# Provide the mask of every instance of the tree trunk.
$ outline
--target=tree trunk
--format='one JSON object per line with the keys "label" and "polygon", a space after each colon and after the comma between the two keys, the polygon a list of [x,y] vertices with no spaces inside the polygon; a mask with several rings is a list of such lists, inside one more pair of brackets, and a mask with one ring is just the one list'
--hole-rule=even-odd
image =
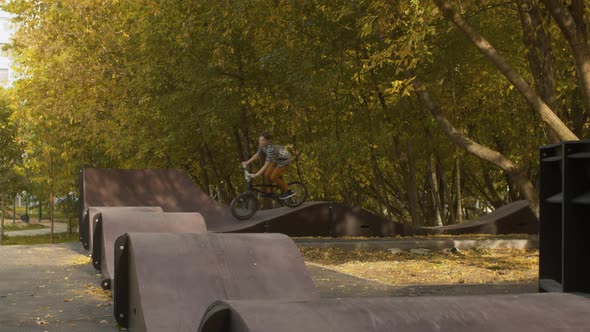
{"label": "tree trunk", "polygon": [[575,89],[571,96],[571,104],[570,120],[572,124],[572,129],[575,134],[579,136],[584,136],[584,128],[589,118],[590,109],[586,111],[583,105],[582,98],[580,98],[581,90],[580,86],[576,89]]}
{"label": "tree trunk", "polygon": [[461,176],[460,159],[458,156],[456,159],[456,178],[455,182],[456,188],[456,221],[457,223],[461,223],[463,222],[462,201],[461,180]]}
{"label": "tree trunk", "polygon": [[203,185],[202,186],[204,192],[209,196],[211,196],[210,185],[209,177],[208,174],[207,170],[208,166],[206,162],[207,158],[206,157],[206,153],[204,147],[199,148],[200,153],[200,157],[199,162],[201,170],[201,176]]}
{"label": "tree trunk", "polygon": [[446,171],[444,167],[440,161],[440,157],[436,154],[433,154],[434,160],[434,165],[438,181],[437,183],[437,187],[439,199],[439,205],[442,219],[445,221],[448,215],[447,202],[447,192],[448,194],[447,186],[447,182],[445,178]]}
{"label": "tree trunk", "polygon": [[586,109],[590,110],[590,46],[588,43],[586,23],[584,19],[585,7],[584,0],[572,0],[571,6],[567,7],[563,1],[559,0],[542,0],[561,30],[571,49],[578,78],[581,89],[585,98]]}
{"label": "tree trunk", "polygon": [[241,136],[239,128],[235,127],[233,129],[233,133],[236,145],[236,151],[240,160],[241,161],[245,161],[249,159],[249,157],[244,153],[244,149],[242,145],[242,136]]}
{"label": "tree trunk", "polygon": [[239,46],[235,47],[236,53],[237,70],[237,74],[239,81],[240,107],[239,105],[240,113],[240,125],[242,133],[241,140],[242,138],[242,145],[243,149],[241,153],[242,160],[247,160],[251,154],[248,121],[248,114],[246,96],[246,86],[244,78],[243,61],[241,53]]}
{"label": "tree trunk", "polygon": [[539,199],[535,188],[514,162],[513,162],[498,152],[493,150],[474,141],[462,134],[455,128],[451,124],[442,113],[437,105],[432,100],[422,83],[414,78],[413,84],[420,98],[428,110],[435,119],[442,130],[459,146],[483,160],[489,161],[509,174],[512,178],[528,201],[532,211],[538,218],[539,212]]}
{"label": "tree trunk", "polygon": [[49,195],[50,203],[49,201],[50,213],[50,222],[51,226],[50,237],[50,243],[53,244],[54,242],[54,177],[53,160],[52,155],[50,152],[49,157],[50,184],[49,189]]}
{"label": "tree trunk", "polygon": [[433,165],[432,159],[434,159],[430,153],[427,160],[428,176],[428,181],[431,188],[431,196],[433,204],[435,215],[435,226],[443,226],[441,214],[441,205],[439,196],[438,191],[438,184],[437,186],[438,181],[436,172],[436,168]]}
{"label": "tree trunk", "polygon": [[406,186],[408,194],[408,204],[412,220],[412,224],[416,226],[423,226],[423,221],[418,211],[419,210],[418,201],[418,192],[416,176],[416,170],[414,148],[411,138],[407,143],[407,163],[408,171],[406,179]]}
{"label": "tree trunk", "polygon": [[472,42],[502,73],[525,98],[535,111],[539,114],[541,118],[555,133],[561,140],[578,140],[578,138],[559,118],[550,108],[528,84],[524,79],[479,33],[467,23],[459,13],[458,14],[447,0],[434,0],[435,3],[448,19],[452,21]]}
{"label": "tree trunk", "polygon": [[511,178],[506,173],[505,178],[508,189],[508,202],[514,202],[520,199],[517,190],[515,190],[513,182]]}
{"label": "tree trunk", "polygon": [[1,212],[0,231],[0,245],[3,245],[4,230],[5,214],[5,203],[4,196],[2,196],[1,199],[1,209],[0,214]]}
{"label": "tree trunk", "polygon": [[[533,76],[536,90],[545,103],[553,110],[556,111],[556,96],[554,80],[553,58],[551,48],[551,43],[549,33],[544,25],[540,8],[534,4],[531,0],[522,0],[518,5],[519,14],[523,31],[523,42],[525,46],[529,67]],[[559,142],[559,139],[552,130],[548,127],[548,140],[553,143]]]}
{"label": "tree trunk", "polygon": [[228,198],[224,195],[224,191],[221,185],[222,181],[221,175],[219,173],[216,167],[215,166],[213,157],[211,151],[207,145],[205,145],[205,150],[209,163],[211,166],[215,179],[218,197],[218,201],[223,204],[226,204]]}

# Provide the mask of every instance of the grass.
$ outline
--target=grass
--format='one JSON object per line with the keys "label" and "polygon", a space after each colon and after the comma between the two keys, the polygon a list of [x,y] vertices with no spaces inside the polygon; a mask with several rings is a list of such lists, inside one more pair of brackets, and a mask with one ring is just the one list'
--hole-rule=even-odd
{"label": "grass", "polygon": [[[50,234],[45,235],[29,236],[12,236],[4,238],[3,245],[22,245],[45,244],[50,244]],[[54,234],[54,243],[58,243],[75,242],[79,241],[79,237],[78,233],[74,233],[70,235],[67,233],[61,233],[59,234]]]}
{"label": "grass", "polygon": [[4,230],[5,232],[10,231],[17,231],[24,230],[39,229],[46,228],[46,227],[40,224],[31,224],[19,223],[14,225],[5,221]]}
{"label": "grass", "polygon": [[[29,219],[37,221],[39,218],[39,212],[38,207],[29,207],[28,210],[25,207],[21,207],[17,206],[16,209],[16,219],[20,221],[20,216],[24,215],[28,211]],[[63,211],[59,209],[54,209],[54,219],[63,219],[67,220],[67,212]],[[42,220],[49,220],[49,208],[42,208]],[[12,220],[13,216],[11,211],[7,211],[5,218]],[[71,211],[71,218],[77,218],[77,211]],[[11,210],[12,210],[12,207],[7,207]]]}
{"label": "grass", "polygon": [[358,277],[392,285],[423,284],[483,284],[517,282],[535,282],[538,277],[538,250],[498,249],[479,249],[467,250],[455,253],[447,251],[433,251],[426,254],[415,254],[408,252],[393,254],[386,250],[345,250],[333,248],[300,248],[306,262],[317,264],[326,268]]}

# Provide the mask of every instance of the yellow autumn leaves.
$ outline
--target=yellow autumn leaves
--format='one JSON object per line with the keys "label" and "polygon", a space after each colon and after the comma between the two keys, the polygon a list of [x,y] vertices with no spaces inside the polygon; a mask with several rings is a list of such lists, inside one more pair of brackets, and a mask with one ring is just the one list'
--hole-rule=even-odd
{"label": "yellow autumn leaves", "polygon": [[382,283],[394,285],[425,284],[472,284],[532,282],[538,278],[538,250],[498,249],[493,250],[485,249],[475,249],[453,253],[448,251],[435,251],[424,254],[417,254],[406,252],[394,254],[386,250],[346,250],[331,248],[300,248],[305,261],[317,264],[335,271]]}

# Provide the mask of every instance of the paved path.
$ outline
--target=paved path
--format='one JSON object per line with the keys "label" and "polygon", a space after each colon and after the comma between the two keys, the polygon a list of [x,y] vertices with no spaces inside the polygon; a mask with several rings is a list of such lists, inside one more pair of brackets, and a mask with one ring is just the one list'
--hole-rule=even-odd
{"label": "paved path", "polygon": [[86,252],[79,243],[52,245],[28,245],[0,246],[0,332],[18,331],[23,332],[83,331],[98,332],[117,331],[112,312],[112,301],[99,287],[100,277],[89,263]]}
{"label": "paved path", "polygon": [[[113,332],[118,331],[113,315],[112,299],[109,292],[103,292],[100,286],[101,276],[90,264],[86,252],[78,242],[52,245],[34,245],[0,246],[0,332],[18,331],[23,332],[83,331],[88,332]],[[471,295],[513,293],[529,293],[537,291],[536,284],[453,285],[416,285],[394,286],[382,284],[333,271],[308,262],[308,270],[322,298],[349,297],[418,296],[431,295]]]}
{"label": "paved path", "polygon": [[[41,224],[47,227],[45,228],[33,229],[25,230],[11,231],[5,232],[5,235],[10,236],[32,236],[50,234],[51,231],[49,223],[43,223]],[[67,223],[55,222],[54,225],[54,234],[67,232]]]}

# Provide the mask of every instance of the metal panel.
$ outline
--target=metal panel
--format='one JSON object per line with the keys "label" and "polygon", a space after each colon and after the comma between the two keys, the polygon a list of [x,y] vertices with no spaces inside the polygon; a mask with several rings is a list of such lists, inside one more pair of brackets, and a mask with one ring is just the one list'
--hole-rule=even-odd
{"label": "metal panel", "polygon": [[79,223],[79,237],[80,241],[85,249],[92,251],[92,246],[94,226],[94,217],[99,213],[105,211],[135,212],[163,212],[162,207],[137,206],[139,207],[90,207],[84,210],[81,221]]}
{"label": "metal panel", "polygon": [[95,268],[102,272],[104,278],[100,285],[105,289],[109,289],[111,285],[111,281],[114,271],[114,244],[118,237],[128,232],[154,232],[193,233],[198,234],[207,232],[202,216],[198,213],[184,213],[182,212],[166,213],[105,211],[95,215],[95,220],[94,244],[92,252],[92,263]]}
{"label": "metal panel", "polygon": [[218,234],[210,233],[201,235],[161,233],[129,233],[117,240],[113,294],[117,321],[121,326],[137,331],[195,331],[202,316],[209,305],[215,301],[225,299],[258,299],[262,300],[279,299],[292,301],[318,299],[320,294],[315,288],[299,252],[292,240],[281,234]]}
{"label": "metal panel", "polygon": [[315,332],[336,331],[340,332],[401,331],[480,331],[515,331],[586,330],[590,328],[590,300],[584,297],[568,294],[521,294],[519,295],[502,295],[442,297],[388,298],[332,299],[299,302],[287,301],[238,301],[232,300],[215,303],[209,308],[201,321],[198,332]]}

